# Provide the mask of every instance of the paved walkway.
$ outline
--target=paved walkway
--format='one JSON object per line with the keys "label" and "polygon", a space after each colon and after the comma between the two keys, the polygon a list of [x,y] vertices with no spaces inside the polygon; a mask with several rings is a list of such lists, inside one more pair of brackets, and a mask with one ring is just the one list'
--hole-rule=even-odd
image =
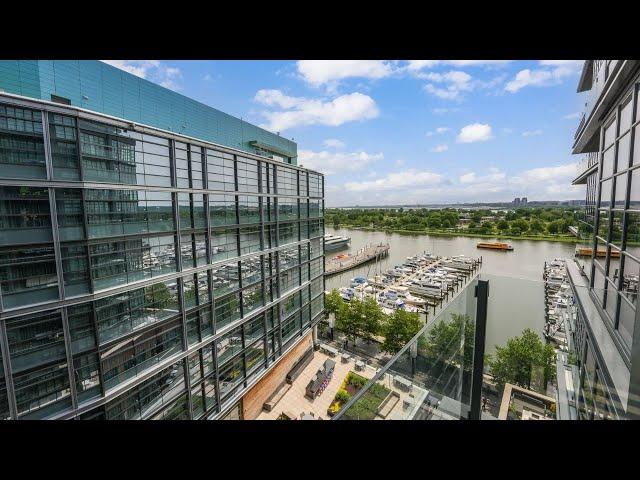
{"label": "paved walkway", "polygon": [[[334,398],[339,388],[349,371],[355,371],[355,361],[352,357],[347,363],[343,363],[340,355],[332,358],[320,351],[316,351],[311,362],[301,373],[284,396],[274,407],[271,412],[262,411],[256,420],[274,420],[284,411],[290,412],[300,419],[301,414],[313,412],[315,417],[328,420],[327,410]],[[329,357],[336,362],[332,379],[321,395],[312,400],[305,396],[306,386]],[[367,378],[372,378],[376,371],[369,367],[357,373]]]}

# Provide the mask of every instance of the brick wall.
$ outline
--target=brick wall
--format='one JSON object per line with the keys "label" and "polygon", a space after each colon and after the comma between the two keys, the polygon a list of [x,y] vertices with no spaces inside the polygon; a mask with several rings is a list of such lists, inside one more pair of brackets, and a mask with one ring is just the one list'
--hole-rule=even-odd
{"label": "brick wall", "polygon": [[260,414],[264,403],[277,389],[285,380],[287,374],[302,354],[312,346],[312,336],[310,331],[300,342],[297,346],[281,359],[274,368],[270,371],[255,385],[243,396],[242,404],[243,406],[243,418],[246,420],[253,420]]}

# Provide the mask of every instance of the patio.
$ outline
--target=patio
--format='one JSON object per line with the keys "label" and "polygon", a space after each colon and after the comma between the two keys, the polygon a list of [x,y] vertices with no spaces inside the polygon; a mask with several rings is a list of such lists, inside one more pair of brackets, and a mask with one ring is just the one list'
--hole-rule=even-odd
{"label": "patio", "polygon": [[[284,412],[290,412],[299,420],[302,413],[308,415],[312,412],[314,419],[329,419],[327,411],[343,381],[350,371],[356,371],[355,363],[361,359],[352,357],[344,364],[341,355],[331,357],[321,351],[316,351],[312,360],[294,381],[289,389],[270,412],[262,411],[256,420],[275,420]],[[327,359],[333,359],[336,363],[332,378],[326,388],[319,396],[312,401],[304,395],[306,387]],[[366,365],[365,368],[357,373],[369,379],[375,375],[375,369]]]}

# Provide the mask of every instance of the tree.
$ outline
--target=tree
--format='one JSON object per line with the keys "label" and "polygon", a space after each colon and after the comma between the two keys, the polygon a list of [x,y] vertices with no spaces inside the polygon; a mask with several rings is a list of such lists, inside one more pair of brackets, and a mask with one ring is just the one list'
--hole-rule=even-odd
{"label": "tree", "polygon": [[385,339],[381,348],[387,353],[394,354],[401,350],[419,331],[423,325],[417,313],[411,313],[404,310],[398,309],[392,315],[388,316],[383,327],[383,331]]}
{"label": "tree", "polygon": [[504,347],[496,347],[495,356],[488,361],[492,375],[501,390],[507,382],[527,388],[531,386],[532,374],[534,367],[542,367],[544,373],[545,387],[547,381],[553,379],[555,366],[555,352],[551,345],[544,345],[538,335],[530,329],[525,329],[520,337],[510,338]]}
{"label": "tree", "polygon": [[[472,366],[474,344],[475,326],[469,315],[463,314],[452,313],[449,321],[442,320],[432,327],[426,337],[426,341],[419,345],[426,355],[437,361],[451,360],[462,362],[465,370],[470,370]],[[459,356],[461,346],[463,355],[461,359]]]}
{"label": "tree", "polygon": [[507,220],[501,219],[497,224],[497,228],[501,231],[505,231],[509,229],[509,222],[505,221]]}
{"label": "tree", "polygon": [[360,332],[359,331],[360,336],[368,341],[370,341],[381,332],[383,321],[384,323],[385,314],[374,298],[366,297],[362,303],[362,320],[359,324]]}
{"label": "tree", "polygon": [[334,288],[329,294],[325,295],[325,312],[328,314],[337,314],[338,311],[346,305],[338,290]]}
{"label": "tree", "polygon": [[554,220],[547,225],[547,231],[551,234],[556,234],[560,232],[561,230],[561,221],[559,220]]}
{"label": "tree", "polygon": [[537,219],[533,219],[530,223],[529,228],[530,232],[535,233],[539,233],[543,231],[544,230],[544,226],[542,222],[541,221]]}

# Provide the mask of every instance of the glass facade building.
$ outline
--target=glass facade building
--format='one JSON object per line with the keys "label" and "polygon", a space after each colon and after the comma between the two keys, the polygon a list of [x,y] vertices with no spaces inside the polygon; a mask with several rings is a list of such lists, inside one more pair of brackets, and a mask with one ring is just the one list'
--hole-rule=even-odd
{"label": "glass facade building", "polygon": [[[324,180],[321,174],[292,165],[295,152],[285,161],[238,149],[234,142],[226,146],[137,123],[138,118],[112,118],[95,111],[19,95],[0,92],[0,419],[197,419],[234,418],[239,399],[310,332],[320,318],[324,303],[323,200]],[[197,123],[197,115],[184,121]],[[6,75],[8,62],[1,62]]]}
{"label": "glass facade building", "polygon": [[577,405],[579,417],[585,419],[637,417],[640,389],[640,328],[638,324],[638,282],[640,271],[640,131],[640,103],[638,96],[640,85],[640,62],[627,60],[590,60],[585,62],[577,92],[586,92],[585,110],[576,133],[573,153],[583,155],[574,184],[586,184],[586,202],[580,230],[586,245],[592,248],[591,258],[583,267],[584,276],[571,269],[573,286],[588,286],[589,296],[576,293],[580,301],[579,324],[576,330],[576,352],[581,374]]}

